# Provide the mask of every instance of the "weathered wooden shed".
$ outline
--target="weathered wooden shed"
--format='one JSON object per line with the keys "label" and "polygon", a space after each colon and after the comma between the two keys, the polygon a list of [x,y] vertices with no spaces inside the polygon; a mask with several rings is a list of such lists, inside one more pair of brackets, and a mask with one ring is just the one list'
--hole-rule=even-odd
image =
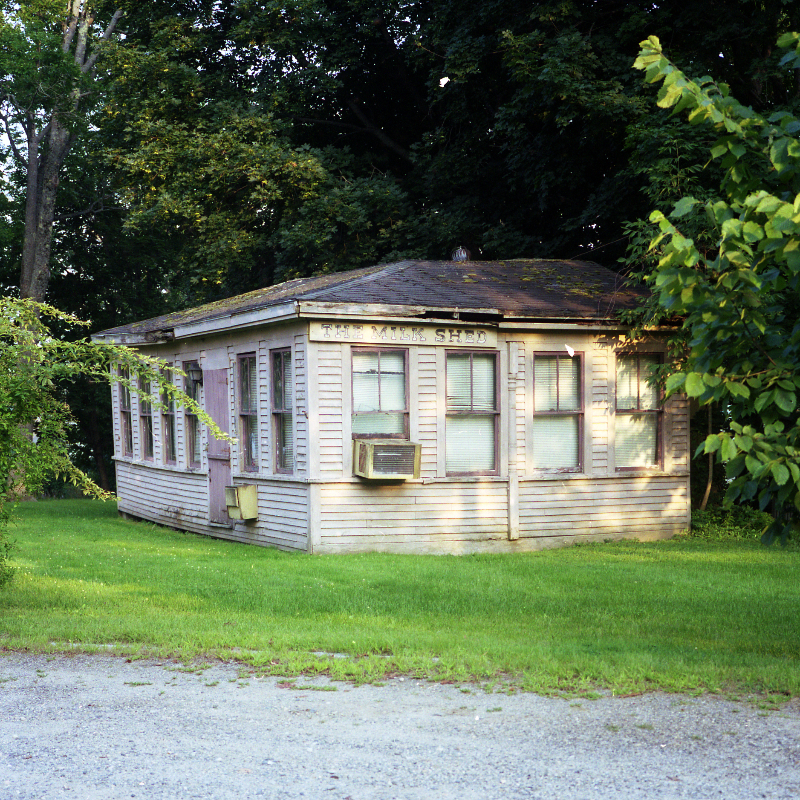
{"label": "weathered wooden shed", "polygon": [[369,550],[454,553],[527,550],[591,539],[668,537],[689,526],[688,403],[676,396],[664,402],[647,380],[651,369],[663,359],[664,341],[656,334],[632,348],[616,315],[637,302],[639,294],[622,286],[620,276],[591,262],[514,260],[501,262],[403,262],[288,282],[219,302],[98,333],[95,340],[128,344],[185,370],[185,388],[236,442],[231,446],[212,437],[194,415],[169,407],[161,409],[116,384],[113,390],[115,454],[120,512],[166,525],[243,542],[323,553]]}

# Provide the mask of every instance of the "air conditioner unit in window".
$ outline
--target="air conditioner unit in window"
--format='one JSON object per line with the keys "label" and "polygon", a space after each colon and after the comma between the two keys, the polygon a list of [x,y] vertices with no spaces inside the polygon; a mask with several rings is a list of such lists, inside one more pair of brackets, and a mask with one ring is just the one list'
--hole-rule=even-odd
{"label": "air conditioner unit in window", "polygon": [[386,439],[355,439],[354,444],[354,475],[371,480],[402,480],[420,477],[420,444],[400,440]]}

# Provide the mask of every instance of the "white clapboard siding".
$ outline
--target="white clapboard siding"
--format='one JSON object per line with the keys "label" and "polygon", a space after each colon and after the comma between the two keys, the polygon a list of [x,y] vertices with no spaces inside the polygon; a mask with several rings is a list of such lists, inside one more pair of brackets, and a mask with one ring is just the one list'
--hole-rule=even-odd
{"label": "white clapboard siding", "polygon": [[124,455],[123,450],[121,415],[121,408],[120,404],[121,400],[120,384],[116,381],[111,381],[111,388],[112,410],[112,423],[114,443],[114,456],[121,459]]}
{"label": "white clapboard siding", "polygon": [[208,479],[205,473],[191,473],[169,469],[162,469],[117,460],[116,465],[117,477],[118,507],[121,512],[157,523],[187,530],[206,533],[208,522]]}
{"label": "white clapboard siding", "polygon": [[609,381],[608,348],[600,342],[596,342],[593,349],[589,355],[589,362],[591,366],[591,410],[589,415],[591,450],[589,457],[585,459],[586,465],[593,475],[604,475],[608,472],[609,424],[610,415],[609,408]]}
{"label": "white clapboard siding", "polygon": [[[526,350],[523,342],[518,342],[517,351],[515,401],[516,409],[516,462],[518,473],[523,474],[527,471],[526,466],[527,461],[526,448],[526,428],[527,422],[526,415],[530,410],[527,403],[526,380]],[[511,454],[515,449],[512,445]]]}
{"label": "white clapboard siding", "polygon": [[[274,461],[274,457],[271,451],[271,429],[272,425],[271,414],[271,368],[269,342],[260,340],[257,353],[258,389],[258,462],[260,471],[271,472]],[[237,391],[241,391],[238,385],[239,379],[238,372],[234,372]]]}
{"label": "white clapboard siding", "polygon": [[589,480],[577,479],[565,481],[525,481],[520,484],[520,537],[583,535],[603,532],[636,536],[641,533],[671,535],[679,532],[688,526],[688,477],[656,475]]}
{"label": "white clapboard siding", "polygon": [[460,548],[452,543],[506,538],[508,525],[506,482],[500,481],[435,484],[370,485],[358,483],[321,486],[320,550],[330,552],[366,549],[387,549],[417,551],[433,550],[440,544],[443,552],[455,552]]}
{"label": "white clapboard siding", "polygon": [[308,476],[308,413],[307,390],[307,336],[298,334],[294,339],[293,369],[294,385],[295,465],[295,474],[302,476]]}
{"label": "white clapboard siding", "polygon": [[[214,527],[206,532],[217,537],[262,546],[270,546],[286,550],[306,550],[306,545],[308,526],[308,485],[304,483],[293,483],[286,481],[274,481],[254,479],[246,482],[256,485],[258,494],[258,519],[247,523],[237,523],[231,528]],[[236,480],[238,485],[245,482]]]}
{"label": "white clapboard siding", "polygon": [[[435,348],[420,348],[418,358],[418,377],[417,404],[419,439],[421,447],[420,473],[422,477],[435,477],[437,468],[437,383],[436,352]],[[414,387],[410,387],[411,404],[414,404]]]}
{"label": "white clapboard siding", "polygon": [[320,346],[317,352],[318,404],[319,456],[320,475],[341,475],[343,470],[343,401],[342,382],[345,378],[342,368],[342,350],[340,345]]}

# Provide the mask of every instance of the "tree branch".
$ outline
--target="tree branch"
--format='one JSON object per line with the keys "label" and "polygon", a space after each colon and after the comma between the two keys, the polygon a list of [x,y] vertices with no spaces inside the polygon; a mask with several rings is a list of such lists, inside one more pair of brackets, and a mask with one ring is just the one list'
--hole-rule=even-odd
{"label": "tree branch", "polygon": [[62,222],[79,217],[94,215],[111,209],[123,207],[118,205],[106,207],[104,201],[114,195],[102,195],[87,207],[78,211],[62,214],[58,214],[54,216],[54,222]]}
{"label": "tree branch", "polygon": [[23,168],[27,169],[28,165],[28,161],[23,157],[17,147],[11,132],[8,116],[5,114],[0,116],[5,128],[6,134],[9,141],[12,154],[14,158]]}
{"label": "tree branch", "polygon": [[[115,12],[109,24],[103,34],[100,38],[100,42],[108,41],[113,34],[119,21],[123,15],[123,11],[120,7]],[[100,54],[101,48],[99,44],[98,46],[86,62],[81,68],[83,73],[90,71],[94,66]]]}
{"label": "tree branch", "polygon": [[76,32],[79,19],[80,9],[80,0],[72,0],[66,4],[69,16],[62,44],[62,50],[65,54],[69,51]]}

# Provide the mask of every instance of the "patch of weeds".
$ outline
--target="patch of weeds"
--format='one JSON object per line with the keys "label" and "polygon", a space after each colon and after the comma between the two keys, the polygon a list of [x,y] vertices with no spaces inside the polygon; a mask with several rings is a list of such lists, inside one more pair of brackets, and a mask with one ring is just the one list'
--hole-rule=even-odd
{"label": "patch of weeds", "polygon": [[642,723],[644,724],[639,724],[635,726],[637,728],[641,730],[650,731],[654,730],[654,726],[650,724],[646,723]]}
{"label": "patch of weeds", "polygon": [[0,685],[17,680],[17,678],[13,677],[9,677],[11,678],[0,678]]}
{"label": "patch of weeds", "polygon": [[487,713],[500,712],[502,711],[502,707],[492,707],[494,708],[489,708],[487,709]]}
{"label": "patch of weeds", "polygon": [[326,685],[322,686],[316,685],[297,685],[290,687],[299,690],[322,691],[324,692],[329,691],[338,691],[338,687],[331,685]]}
{"label": "patch of weeds", "polygon": [[140,682],[134,681],[124,682],[124,685],[135,687],[146,686],[152,685],[152,682],[148,682],[144,681]]}
{"label": "patch of weeds", "polygon": [[607,731],[614,733],[618,732],[621,730],[621,726],[614,724],[610,724],[610,723],[605,726]]}
{"label": "patch of weeds", "polygon": [[460,691],[461,693],[468,694],[472,694],[472,690],[468,688],[461,688]]}
{"label": "patch of weeds", "polygon": [[699,735],[693,734],[689,736],[690,739],[696,741],[701,741],[701,737]]}
{"label": "patch of weeds", "polygon": [[582,707],[582,703],[578,702],[575,702],[570,704],[570,707],[575,708],[580,708]]}
{"label": "patch of weeds", "polygon": [[217,680],[217,681],[204,682],[204,686],[209,687],[213,687],[219,685],[219,681]]}

